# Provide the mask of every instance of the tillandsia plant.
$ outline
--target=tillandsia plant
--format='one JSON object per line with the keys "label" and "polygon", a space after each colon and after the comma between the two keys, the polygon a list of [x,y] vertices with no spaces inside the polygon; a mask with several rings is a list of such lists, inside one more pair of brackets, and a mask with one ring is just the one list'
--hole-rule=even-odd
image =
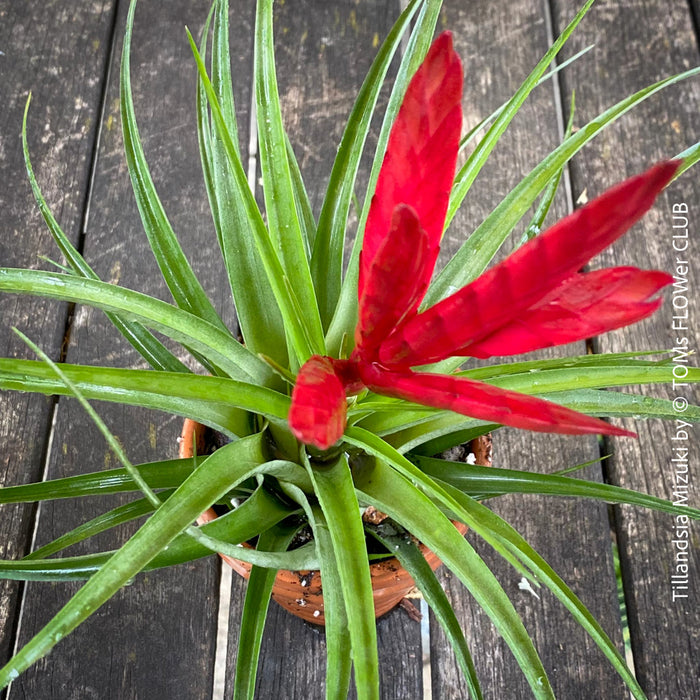
{"label": "tillandsia plant", "polygon": [[[395,554],[433,609],[453,647],[473,698],[483,697],[470,652],[450,604],[417,545],[418,540],[435,552],[482,606],[510,648],[537,698],[554,697],[546,672],[516,610],[495,576],[450,520],[460,522],[494,548],[525,580],[549,588],[602,650],[637,699],[645,695],[613,643],[578,598],[528,542],[481,501],[510,492],[583,497],[642,506],[698,519],[700,511],[619,487],[562,476],[475,466],[429,456],[505,425],[553,433],[634,435],[601,419],[607,416],[672,417],[671,402],[599,389],[671,381],[671,364],[624,353],[523,361],[460,371],[463,359],[513,355],[579,340],[639,321],[660,308],[657,293],[673,280],[667,272],[621,267],[581,273],[582,266],[621,236],[648,211],[663,187],[698,160],[697,146],[620,184],[539,235],[565,164],[602,129],[647,97],[698,72],[698,68],[663,80],[617,103],[579,130],[569,129],[563,142],[519,183],[433,279],[441,238],[497,141],[591,5],[587,2],[506,105],[462,137],[462,67],[447,31],[433,41],[440,2],[411,0],[380,48],[344,130],[318,220],[312,212],[299,168],[283,127],[272,52],[272,0],[258,1],[255,34],[255,98],[266,219],[247,180],[238,146],[228,44],[228,2],[214,2],[200,45],[189,36],[198,71],[197,124],[204,178],[244,343],[223,323],[188,264],[159,201],[139,139],[131,93],[129,55],[136,2],[130,5],[121,66],[121,113],[128,168],[147,237],[176,304],[100,281],[60,228],[43,197],[31,167],[24,128],[26,168],[40,209],[68,265],[62,273],[0,268],[0,289],[90,305],[102,309],[153,368],[144,370],[54,364],[32,343],[41,360],[0,359],[0,388],[77,396],[99,426],[127,471],[89,474],[58,481],[2,489],[0,501],[13,502],[140,490],[145,498],[108,512],[20,561],[0,561],[0,575],[23,580],[89,579],[59,613],[0,672],[3,687],[40,658],[138,573],[219,552],[253,564],[241,626],[234,697],[253,697],[260,642],[276,570],[321,570],[327,645],[327,697],[346,697],[353,667],[358,698],[379,697],[377,642],[369,562]],[[135,466],[86,400],[104,399],[182,414],[223,433],[230,441],[211,455]],[[406,35],[406,44],[385,114],[364,201],[357,203],[359,225],[345,275],[343,261],[356,178],[372,115],[390,63]],[[63,559],[49,556],[74,543],[144,514],[151,516],[119,550]],[[484,272],[491,259],[541,194],[529,241]],[[156,331],[181,344],[204,371],[193,372],[150,331]],[[213,504],[227,505],[226,514],[197,528],[190,523]],[[387,516],[380,525],[365,521],[361,513],[370,506]],[[303,528],[311,529],[313,540],[295,547],[294,535]],[[477,144],[457,170],[460,147]],[[691,405],[683,418],[698,421],[700,409]],[[206,62],[210,25],[212,65],[208,75]],[[699,381],[700,373],[690,368],[684,381]]]}

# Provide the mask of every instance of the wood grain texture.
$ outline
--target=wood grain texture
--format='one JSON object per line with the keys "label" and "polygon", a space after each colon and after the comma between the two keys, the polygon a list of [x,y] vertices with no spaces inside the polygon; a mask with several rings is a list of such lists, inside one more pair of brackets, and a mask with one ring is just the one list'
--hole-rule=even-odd
{"label": "wood grain texture", "polygon": [[[136,577],[133,585],[125,588],[46,658],[15,683],[10,697],[179,698],[197,700],[211,693],[218,587],[218,562],[215,556],[192,564]],[[223,306],[227,288],[213,263],[217,246],[202,180],[197,147],[195,109],[196,72],[185,33],[185,24],[198,34],[208,8],[184,1],[165,3],[140,2],[136,14],[132,52],[132,80],[137,118],[154,180],[173,225],[205,283],[232,322],[232,310]],[[118,35],[107,92],[97,164],[85,234],[85,256],[101,278],[165,298],[169,297],[147,246],[129,182],[119,124],[118,69],[128,3],[121,3],[116,24]],[[48,476],[56,477],[118,465],[101,438],[75,401],[59,400]],[[175,456],[180,419],[112,405],[97,408],[135,463]],[[122,340],[101,313],[78,306],[72,327],[67,361],[116,366],[144,366],[134,350]],[[37,541],[39,545],[101,512],[108,500],[74,503],[51,503],[40,509]],[[42,627],[77,586],[27,586],[26,615],[22,621],[21,644]],[[75,553],[118,546],[136,527],[131,526],[75,548]],[[121,499],[109,500],[115,506]]]}
{"label": "wood grain texture", "polygon": [[[0,12],[0,68],[0,89],[11,97],[0,107],[0,231],[0,264],[35,266],[37,251],[53,254],[24,178],[18,135],[26,87],[35,89],[29,136],[37,174],[60,221],[75,241],[81,232],[88,176],[114,3],[105,1],[67,9],[63,3],[15,3]],[[211,698],[218,587],[218,561],[214,558],[138,578],[14,685],[10,698]],[[183,30],[186,23],[196,35],[207,7],[182,0],[162,4],[142,0],[136,15],[132,63],[137,118],[157,189],[184,248],[227,323],[235,322],[209,216],[196,147],[194,104],[195,72]],[[400,11],[397,0],[336,2],[275,3],[276,52],[284,117],[317,214],[345,119],[380,41]],[[637,673],[651,699],[700,697],[697,661],[699,637],[697,527],[693,531],[689,599],[672,602],[669,577],[673,559],[673,518],[626,508],[615,510]],[[563,74],[563,103],[576,88],[578,124],[646,83],[699,62],[688,4],[683,1],[600,2],[574,37],[566,56],[595,40],[596,52]],[[469,128],[509,96],[548,47],[544,3],[447,0],[440,27],[452,29],[465,66],[465,128]],[[520,531],[578,593],[619,647],[621,634],[610,545],[611,531],[607,507],[576,501],[515,496],[496,501],[493,508]],[[130,188],[118,123],[117,50],[113,59],[94,183],[84,232],[87,259],[104,278],[169,299],[146,244]],[[698,79],[654,99],[607,131],[576,159],[572,172],[575,199],[586,189],[589,196],[697,140]],[[574,700],[592,697],[627,698],[625,689],[600,652],[549,593],[540,591],[540,600],[518,588],[519,578],[470,532],[470,540],[498,576],[536,642],[558,697]],[[558,142],[557,107],[550,84],[535,92],[509,129],[447,233],[443,261],[525,173]],[[272,605],[263,644],[256,697],[321,697],[325,668],[324,633]],[[464,626],[487,697],[519,700],[532,696],[506,645],[455,578],[444,571],[440,577]],[[41,397],[3,396],[0,405],[0,461],[6,484],[40,479],[52,403]],[[673,498],[672,427],[652,422],[636,425],[641,440],[609,443],[616,456],[604,476],[618,484]],[[422,698],[419,625],[398,609],[378,622],[383,699]],[[653,265],[673,270],[671,205],[684,201],[697,209],[697,184],[691,175],[673,186],[642,225],[598,263]],[[494,465],[548,472],[596,457],[600,450],[593,439],[550,437],[503,430],[496,435]],[[73,401],[60,400],[48,467],[51,478],[115,465],[99,435]],[[135,462],[174,455],[179,420],[104,404],[98,408]],[[18,323],[55,356],[59,355],[66,310],[48,301],[0,297],[2,352],[26,353],[4,330]],[[98,312],[78,308],[73,324],[68,361],[125,366],[144,364]],[[253,0],[231,0],[231,20],[235,86],[243,151],[248,147]],[[22,643],[50,619],[78,585],[30,584],[19,636]],[[440,627],[431,619],[432,698],[450,700],[468,696]],[[670,306],[648,323],[600,339],[602,350],[671,346]],[[46,504],[39,512],[38,546],[99,512],[104,503]],[[0,528],[3,556],[19,556],[26,545],[31,524],[28,512],[4,506]],[[230,693],[244,584],[235,577],[231,601],[227,697]],[[1,654],[9,647],[18,586],[4,583],[0,593]],[[556,28],[561,29],[581,3],[570,0],[550,0]],[[692,315],[697,319],[697,267],[694,263],[689,282]],[[96,539],[99,548],[113,548],[134,529]],[[691,482],[699,483],[697,447],[691,441]],[[127,3],[119,3],[117,47],[121,42]],[[567,212],[566,198],[558,197],[549,222]],[[603,478],[599,467],[586,470],[587,479]],[[676,393],[659,388],[648,392],[673,398]]]}
{"label": "wood grain texture", "polygon": [[[99,111],[102,82],[108,54],[114,1],[108,0],[68,7],[60,2],[4,3],[0,8],[0,178],[0,266],[50,268],[39,256],[59,257],[37,208],[24,169],[21,141],[22,114],[29,91],[33,96],[28,122],[28,142],[35,172],[48,202],[73,242],[79,237]],[[0,471],[4,485],[40,480],[54,401],[47,397],[3,392],[0,398]],[[32,353],[10,330],[16,326],[43,347],[54,359],[60,355],[68,307],[44,299],[1,295],[0,300],[0,346],[3,356],[30,357]],[[3,557],[20,557],[25,553],[31,536],[33,507],[5,505],[0,512],[0,544]],[[0,659],[8,659],[20,586],[14,582],[0,582]]]}
{"label": "wood grain texture", "polygon": [[[675,559],[674,518],[627,507],[616,510],[635,664],[639,679],[650,698],[695,697],[700,695],[698,652],[700,648],[700,548],[696,527],[691,525],[688,599],[673,600],[671,581]],[[605,3],[593,8],[588,35],[598,43],[588,62],[566,70],[563,83],[568,94],[575,86],[580,124],[631,92],[661,78],[699,64],[698,44],[687,2]],[[587,188],[589,197],[622,178],[642,170],[657,160],[674,156],[697,139],[700,84],[696,78],[661,93],[625,117],[577,158],[571,173],[577,194]],[[665,305],[655,316],[641,324],[600,337],[599,348],[603,351],[674,347],[677,335],[687,336],[691,348],[698,348],[698,274],[696,245],[698,188],[697,176],[689,174],[670,186],[647,217],[626,238],[599,259],[597,264],[631,264],[636,261],[674,273],[679,253],[673,250],[673,204],[687,203],[691,214],[688,258],[691,262],[686,297],[689,301],[689,329],[678,334],[672,329],[673,315],[670,290]],[[689,504],[697,506],[700,475],[697,458],[697,429],[690,428],[688,440],[674,441],[675,430],[672,422],[652,421],[644,423],[630,421],[626,427],[640,431],[639,441],[613,440],[609,445],[615,456],[608,475],[612,482],[674,500],[675,465],[671,462],[675,446],[689,447]],[[671,399],[680,394],[697,404],[698,394],[692,387],[675,391],[669,386],[644,391]],[[572,13],[572,2],[554,2],[556,22],[562,27],[562,15]],[[583,35],[574,39],[568,54],[587,42]]]}

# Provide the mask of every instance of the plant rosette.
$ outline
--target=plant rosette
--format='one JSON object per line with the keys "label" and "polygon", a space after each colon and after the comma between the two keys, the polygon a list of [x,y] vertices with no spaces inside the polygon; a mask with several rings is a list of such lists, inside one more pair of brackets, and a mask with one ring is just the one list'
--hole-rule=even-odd
{"label": "plant rosette", "polygon": [[[284,609],[310,623],[324,625],[325,621],[321,575],[319,570],[307,571],[278,570],[270,595]],[[375,616],[380,617],[401,603],[408,594],[415,589],[415,583],[410,575],[394,556],[371,563],[370,568]],[[189,459],[198,454],[202,456],[210,453],[206,433],[211,432],[206,426],[186,418],[178,443],[178,454],[181,459]],[[491,436],[481,436],[471,441],[467,455],[472,463],[484,466],[491,466]],[[221,553],[221,557],[237,574],[249,580],[252,564]],[[438,557],[425,546],[419,544],[419,551],[434,572],[441,564]],[[377,526],[387,517],[369,506],[363,515],[364,521]],[[214,508],[210,508],[197,519],[199,525],[210,522],[218,517]],[[457,521],[454,526],[464,536],[467,527]],[[252,546],[246,543],[242,546]]]}
{"label": "plant rosette", "polygon": [[[469,591],[506,641],[537,699],[554,697],[547,673],[513,603],[483,559],[451,521],[487,543],[528,582],[549,589],[595,642],[638,700],[645,694],[613,642],[571,589],[519,533],[483,502],[510,492],[557,495],[636,505],[697,519],[700,511],[620,487],[554,474],[472,465],[433,456],[504,426],[541,432],[633,436],[604,417],[675,418],[671,401],[609,389],[672,382],[672,363],[624,353],[526,360],[460,370],[465,359],[510,356],[581,340],[646,319],[661,306],[660,291],[674,279],[664,271],[619,266],[583,272],[587,263],[627,232],[650,209],[661,190],[700,158],[696,145],[605,192],[548,229],[544,224],[566,164],[593,137],[643,100],[700,72],[696,68],[664,79],[621,100],[576,130],[571,119],[562,143],[524,177],[471,235],[443,269],[435,273],[441,239],[496,144],[593,2],[587,1],[507,103],[462,136],[462,64],[446,31],[433,42],[440,2],[411,0],[378,50],[340,141],[319,216],[315,216],[282,121],[273,54],[272,0],[257,0],[255,36],[255,107],[265,216],[256,202],[239,150],[231,76],[227,1],[215,1],[199,45],[189,36],[197,69],[197,130],[206,189],[242,336],[227,328],[196,278],[161,205],[140,143],[131,91],[130,49],[136,2],[131,0],[120,71],[120,106],[127,166],[146,235],[175,304],[99,280],[52,215],[32,169],[23,124],[23,144],[29,180],[43,216],[67,263],[61,272],[0,268],[0,291],[41,296],[100,308],[149,363],[149,370],[55,364],[26,338],[40,360],[0,359],[0,388],[73,396],[83,403],[124,468],[0,490],[6,503],[140,490],[142,498],[104,513],[19,561],[0,560],[0,574],[12,579],[88,579],[57,615],[0,670],[2,688],[45,654],[141,571],[182,563],[217,552],[251,566],[240,628],[234,698],[253,698],[261,637],[277,572],[321,570],[329,695],[345,697],[353,676],[359,699],[379,697],[379,664],[368,534],[404,566],[444,629],[473,697],[483,696],[464,634],[431,565],[429,549]],[[172,412],[218,430],[232,441],[210,454],[135,466],[90,404],[92,398]],[[356,203],[357,233],[347,261],[345,244],[366,137],[391,62],[401,46],[405,46],[388,100],[364,197]],[[51,556],[65,547],[144,515],[150,516],[118,550],[62,559]],[[521,242],[498,265],[488,265],[536,201],[536,211]],[[210,507],[234,499],[241,504],[211,521],[192,525]],[[386,528],[362,520],[367,506],[387,515]],[[314,537],[298,548],[290,545],[305,527]],[[690,405],[682,416],[688,422],[700,420],[700,408]],[[152,331],[182,346],[175,355]],[[683,381],[698,382],[700,371],[690,367]],[[255,549],[238,546],[255,539]]]}

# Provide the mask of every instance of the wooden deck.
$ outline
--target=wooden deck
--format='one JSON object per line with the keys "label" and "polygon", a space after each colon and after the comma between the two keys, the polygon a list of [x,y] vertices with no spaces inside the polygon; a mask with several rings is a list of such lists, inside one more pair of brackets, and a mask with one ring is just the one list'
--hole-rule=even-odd
{"label": "wooden deck", "polygon": [[[33,92],[28,135],[35,171],[56,216],[102,278],[167,298],[142,233],[125,166],[119,125],[118,68],[127,1],[71,2],[27,0],[0,3],[0,265],[46,267],[39,255],[59,257],[33,203],[21,156],[20,129],[26,93]],[[581,597],[621,648],[622,636],[611,545],[618,541],[636,675],[651,699],[700,699],[700,531],[693,529],[687,598],[672,599],[674,518],[640,510],[537,497],[503,498],[496,509],[525,535]],[[140,576],[11,687],[11,700],[115,699],[184,700],[229,697],[244,584],[233,579],[225,695],[213,695],[221,565],[212,557],[186,566]],[[538,89],[509,130],[451,228],[446,245],[453,248],[557,142],[575,88],[578,125],[643,85],[698,64],[697,5],[686,0],[600,0],[572,39],[565,57],[593,42],[597,47],[553,82]],[[195,130],[195,71],[183,27],[200,31],[207,2],[141,0],[136,16],[132,68],[137,116],[153,176],[172,222],[211,296],[229,323],[235,322],[218,256],[201,177]],[[346,115],[377,47],[400,10],[398,0],[287,0],[276,7],[278,74],[287,125],[317,210]],[[465,66],[465,118],[470,128],[513,92],[578,6],[571,0],[446,0],[442,26],[452,29]],[[576,201],[683,149],[699,138],[700,81],[695,79],[661,93],[608,129],[576,158],[570,170],[571,195],[557,199],[555,215],[560,216]],[[75,401],[4,393],[0,399],[0,468],[6,485],[90,471],[114,463],[106,446]],[[559,698],[622,700],[629,695],[603,656],[552,596],[518,590],[519,577],[476,541],[477,549],[492,565],[532,633]],[[4,297],[0,299],[0,348],[3,354],[30,355],[8,329],[17,325],[52,355],[73,362],[128,366],[143,364],[100,313],[37,299]],[[466,698],[466,690],[439,626],[429,619],[429,654],[421,645],[421,626],[399,608],[379,621],[383,699]],[[325,658],[323,633],[272,606],[259,670],[259,698],[322,698]],[[693,171],[668,189],[651,214],[603,260],[674,270],[672,206],[687,203],[690,217],[690,346],[698,348],[698,233],[700,189]],[[640,440],[609,440],[601,449],[614,454],[605,470],[589,467],[585,475],[672,498],[674,479],[674,425],[630,422]],[[441,577],[463,623],[487,698],[520,700],[531,695],[508,649],[456,579]],[[0,583],[0,657],[4,660],[49,620],[78,585]],[[3,557],[17,557],[96,514],[93,502],[2,507],[0,539]],[[597,457],[601,448],[594,439],[541,436],[502,430],[496,436],[495,465],[550,471]],[[136,463],[175,455],[179,419],[103,404],[99,409]],[[232,40],[242,143],[247,145],[252,67],[253,0],[232,0]],[[650,322],[599,339],[600,350],[673,347],[672,310],[668,303]],[[700,505],[699,435],[690,432],[690,502]],[[97,538],[100,549],[117,545],[112,535]],[[653,394],[674,398],[671,388],[658,387]]]}

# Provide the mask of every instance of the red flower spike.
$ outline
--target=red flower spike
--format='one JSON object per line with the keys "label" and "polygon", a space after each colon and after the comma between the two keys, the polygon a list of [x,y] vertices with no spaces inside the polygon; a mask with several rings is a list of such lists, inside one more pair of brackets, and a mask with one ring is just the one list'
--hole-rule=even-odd
{"label": "red flower spike", "polygon": [[461,61],[453,49],[451,32],[444,32],[434,42],[421,65],[410,82],[390,134],[384,159],[366,222],[360,261],[359,292],[361,296],[374,259],[391,226],[392,217],[397,204],[408,204],[415,210],[421,225],[428,235],[432,259],[426,262],[426,268],[432,272],[437,256],[455,170],[462,123],[461,101],[463,77]]}
{"label": "red flower spike", "polygon": [[655,198],[670,181],[680,165],[678,160],[655,165],[646,172],[617,185],[524,245],[503,261],[457,292],[403,324],[380,348],[379,358],[382,364],[407,367],[434,362],[456,355],[471,356],[469,346],[516,319],[623,234],[647,212]]}
{"label": "red flower spike", "polygon": [[551,402],[477,381],[455,376],[405,371],[389,371],[376,364],[362,363],[360,367],[360,376],[370,390],[383,395],[415,402],[424,405],[453,411],[478,419],[533,431],[572,434],[600,433],[614,435],[636,437],[634,433],[613,426],[599,419],[588,416]]}
{"label": "red flower spike", "polygon": [[369,268],[365,286],[359,297],[359,319],[355,334],[357,352],[364,359],[370,361],[375,359],[376,349],[406,316],[415,313],[427,289],[432,272],[431,261],[434,257],[427,234],[421,227],[416,213],[409,205],[400,204],[394,211],[391,227],[380,246]]}
{"label": "red flower spike", "polygon": [[663,163],[615,187],[537,237],[464,288],[418,315],[417,310],[427,289],[438,254],[456,162],[461,124],[461,63],[452,46],[450,33],[439,36],[411,81],[393,127],[365,227],[358,291],[359,320],[355,333],[356,347],[347,361],[313,355],[301,368],[292,395],[289,426],[300,441],[326,450],[342,437],[346,420],[346,396],[368,388],[377,393],[518,428],[568,434],[599,433],[622,436],[635,435],[603,421],[541,399],[461,377],[414,372],[409,369],[457,355],[485,356],[514,354],[574,341],[639,321],[656,311],[662,300],[651,298],[674,278],[662,272],[621,267],[580,274],[579,269],[637,222],[680,167],[678,162]]}
{"label": "red flower spike", "polygon": [[674,280],[672,276],[660,271],[644,271],[631,267],[618,267],[572,276],[541,301],[519,317],[480,341],[469,345],[469,355],[483,359],[498,355],[502,356],[519,354],[543,348],[578,341],[638,322],[654,313],[662,303],[662,299],[647,300]]}
{"label": "red flower spike", "polygon": [[322,450],[328,449],[342,437],[346,421],[346,399],[345,388],[335,372],[333,359],[314,355],[300,369],[292,394],[292,403],[288,418],[290,428],[295,437],[303,443],[313,445]]}

